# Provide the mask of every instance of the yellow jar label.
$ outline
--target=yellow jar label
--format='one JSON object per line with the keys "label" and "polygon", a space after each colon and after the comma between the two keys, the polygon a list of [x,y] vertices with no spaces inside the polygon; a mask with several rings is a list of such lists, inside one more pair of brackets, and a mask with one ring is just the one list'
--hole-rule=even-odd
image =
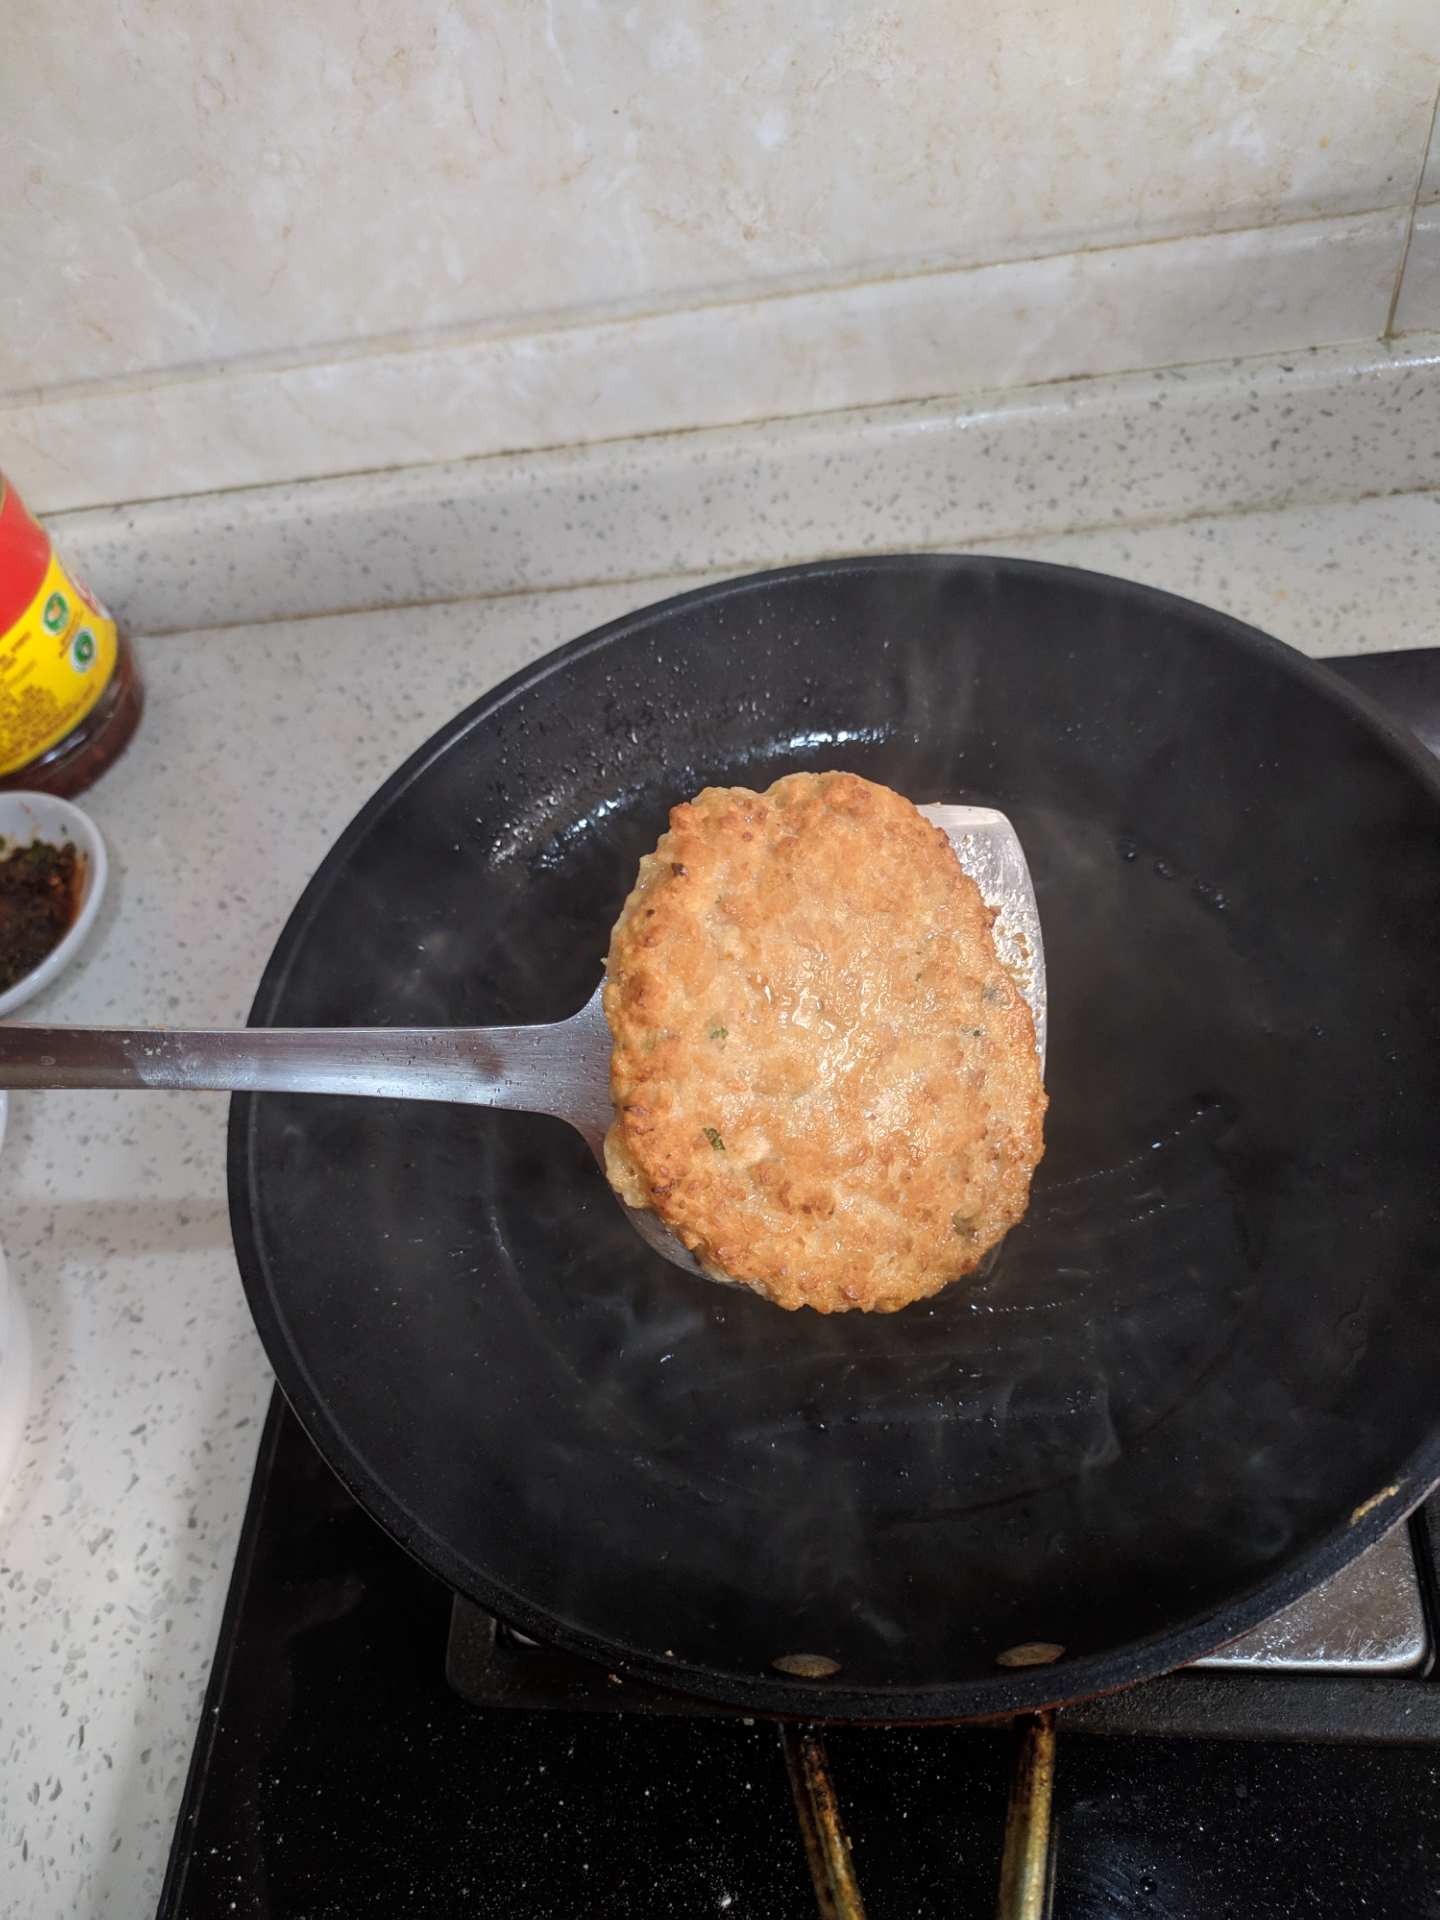
{"label": "yellow jar label", "polygon": [[40,589],[18,621],[0,636],[0,776],[14,772],[60,742],[96,704],[111,678],[117,659],[117,630],[103,608],[70,576],[53,554]]}

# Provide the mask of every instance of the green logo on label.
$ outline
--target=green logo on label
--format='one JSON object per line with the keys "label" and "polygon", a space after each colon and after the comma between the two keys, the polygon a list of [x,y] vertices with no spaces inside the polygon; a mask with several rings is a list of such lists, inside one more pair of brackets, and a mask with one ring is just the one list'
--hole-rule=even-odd
{"label": "green logo on label", "polygon": [[95,635],[88,627],[82,627],[76,635],[70,649],[70,662],[74,671],[82,674],[88,671],[93,664],[97,653],[97,643]]}
{"label": "green logo on label", "polygon": [[70,608],[66,595],[56,590],[47,599],[42,615],[42,623],[46,631],[53,635],[59,634],[64,628],[69,618]]}

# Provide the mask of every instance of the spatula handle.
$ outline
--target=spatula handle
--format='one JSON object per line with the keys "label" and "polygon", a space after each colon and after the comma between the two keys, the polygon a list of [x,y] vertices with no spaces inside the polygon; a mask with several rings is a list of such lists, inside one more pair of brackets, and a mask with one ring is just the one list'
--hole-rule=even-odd
{"label": "spatula handle", "polygon": [[608,1074],[609,1041],[598,993],[579,1015],[554,1025],[506,1028],[361,1028],[202,1030],[103,1028],[0,1024],[0,1086],[9,1089],[126,1089],[317,1093],[459,1102],[556,1114],[587,1132],[604,1130],[611,1114]]}

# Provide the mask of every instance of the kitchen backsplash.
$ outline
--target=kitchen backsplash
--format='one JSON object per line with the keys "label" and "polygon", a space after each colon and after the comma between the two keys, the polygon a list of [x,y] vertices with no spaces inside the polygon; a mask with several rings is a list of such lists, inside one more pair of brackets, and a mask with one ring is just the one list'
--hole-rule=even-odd
{"label": "kitchen backsplash", "polygon": [[644,0],[628,7],[461,0],[400,8],[373,0],[197,0],[185,9],[17,0],[0,26],[0,93],[11,136],[0,149],[0,458],[36,507],[56,511],[1320,346],[1440,328],[1440,158],[1433,149],[1440,20],[1434,0],[1277,0],[1265,11],[1205,0],[1142,9],[1113,0],[997,0],[986,8],[801,0],[734,8],[709,0]]}

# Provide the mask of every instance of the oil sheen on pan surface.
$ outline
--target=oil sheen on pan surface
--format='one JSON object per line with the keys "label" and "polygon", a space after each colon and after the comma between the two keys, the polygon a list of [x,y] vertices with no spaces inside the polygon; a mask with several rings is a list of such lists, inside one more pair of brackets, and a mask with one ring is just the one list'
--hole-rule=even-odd
{"label": "oil sheen on pan surface", "polygon": [[[637,1240],[579,1136],[552,1119],[451,1106],[272,1096],[233,1103],[231,1201],[242,1274],[282,1387],[342,1478],[430,1568],[525,1630],[639,1675],[752,1707],[885,1719],[995,1712],[1097,1690],[1174,1665],[1245,1629],[1375,1539],[1436,1475],[1440,1296],[1436,1129],[1440,1068],[1433,960],[1440,931],[1440,796],[1428,760],[1317,667],[1227,618],[1126,582],[1019,562],[925,558],[824,564],[699,591],[578,640],[461,715],[388,783],[331,853],[282,936],[251,1016],[258,1024],[492,1024],[558,1020],[594,991],[614,916],[675,803],[710,783],[762,787],[796,769],[846,767],[915,798],[1000,806],[1017,826],[1038,888],[1050,990],[1047,1145],[1026,1216],[987,1277],[890,1316],[797,1314],[677,1272]],[[1066,1649],[1053,1668],[1006,1671],[996,1654],[1032,1640]],[[771,1662],[800,1652],[841,1663],[826,1682],[787,1680]]]}

